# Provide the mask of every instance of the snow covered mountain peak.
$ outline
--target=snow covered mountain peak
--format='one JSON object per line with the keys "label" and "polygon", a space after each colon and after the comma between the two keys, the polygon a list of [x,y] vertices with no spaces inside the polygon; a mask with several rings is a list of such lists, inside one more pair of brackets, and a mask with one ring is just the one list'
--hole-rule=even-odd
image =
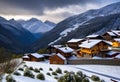
{"label": "snow covered mountain peak", "polygon": [[33,33],[45,33],[49,31],[55,27],[54,25],[55,24],[49,21],[45,22],[45,23],[40,20],[39,20],[36,18],[32,18],[26,21],[22,20],[17,21],[22,24],[23,27]]}
{"label": "snow covered mountain peak", "polygon": [[56,25],[56,24],[48,20],[47,19],[44,23],[52,27],[55,27]]}
{"label": "snow covered mountain peak", "polygon": [[[94,10],[96,9],[92,9],[82,14],[85,16],[90,15],[95,17],[98,16],[106,16],[107,15],[120,13],[120,2],[116,2],[118,3],[114,3],[103,7],[99,9]],[[81,14],[80,13],[80,15],[81,15]]]}
{"label": "snow covered mountain peak", "polygon": [[36,19],[38,18],[32,18],[26,21],[33,22],[37,22],[37,21],[41,22],[43,21]]}

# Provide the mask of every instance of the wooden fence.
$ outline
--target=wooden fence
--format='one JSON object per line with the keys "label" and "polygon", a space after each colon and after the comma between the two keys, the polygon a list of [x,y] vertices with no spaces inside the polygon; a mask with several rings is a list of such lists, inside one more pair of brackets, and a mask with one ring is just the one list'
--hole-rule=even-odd
{"label": "wooden fence", "polygon": [[102,65],[116,65],[120,66],[120,59],[78,59],[76,60],[68,60],[67,63],[70,64],[76,65],[83,64],[89,64]]}

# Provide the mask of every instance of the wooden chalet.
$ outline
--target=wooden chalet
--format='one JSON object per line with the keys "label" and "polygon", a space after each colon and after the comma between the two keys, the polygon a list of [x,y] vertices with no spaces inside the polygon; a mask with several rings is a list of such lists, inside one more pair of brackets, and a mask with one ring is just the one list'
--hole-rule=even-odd
{"label": "wooden chalet", "polygon": [[112,42],[112,47],[119,48],[120,48],[120,38],[114,38],[114,40]]}
{"label": "wooden chalet", "polygon": [[87,40],[83,42],[81,42],[83,43],[79,45],[80,49],[79,54],[76,56],[81,57],[89,57],[87,58],[92,57],[98,55],[100,55],[100,52],[103,51],[107,50],[109,45],[109,44],[101,40],[94,39],[91,39]]}
{"label": "wooden chalet", "polygon": [[114,40],[112,39],[117,37],[117,35],[115,33],[111,32],[107,32],[102,35],[102,37],[105,39],[103,40],[112,41]]}
{"label": "wooden chalet", "polygon": [[110,51],[106,53],[106,57],[114,57],[118,55],[119,53],[114,51]]}
{"label": "wooden chalet", "polygon": [[65,57],[68,58],[72,56],[72,52],[74,51],[72,48],[68,47],[62,47],[60,48],[56,48],[56,53],[59,53]]}
{"label": "wooden chalet", "polygon": [[40,61],[44,61],[44,56],[37,53],[28,53],[30,54],[25,54],[25,56],[23,56],[23,60],[26,61],[35,61],[39,62]]}
{"label": "wooden chalet", "polygon": [[26,55],[22,57],[23,59],[23,61],[30,61],[30,57],[27,55]]}
{"label": "wooden chalet", "polygon": [[50,64],[67,64],[67,61],[65,57],[59,53],[58,53],[54,55],[49,58],[50,62]]}
{"label": "wooden chalet", "polygon": [[56,52],[55,55],[54,55],[49,58],[50,62],[50,64],[67,64],[67,58],[71,57],[72,55],[73,50],[74,51],[72,48],[68,47],[55,47]]}
{"label": "wooden chalet", "polygon": [[84,39],[72,39],[68,41],[67,44],[70,48],[75,49],[79,49],[79,45],[82,44],[80,43],[84,41]]}
{"label": "wooden chalet", "polygon": [[101,39],[102,41],[103,37],[100,35],[97,34],[94,34],[86,36],[86,39]]}
{"label": "wooden chalet", "polygon": [[49,47],[47,49],[49,50],[49,54],[56,53],[56,49],[64,46],[62,45],[49,45]]}

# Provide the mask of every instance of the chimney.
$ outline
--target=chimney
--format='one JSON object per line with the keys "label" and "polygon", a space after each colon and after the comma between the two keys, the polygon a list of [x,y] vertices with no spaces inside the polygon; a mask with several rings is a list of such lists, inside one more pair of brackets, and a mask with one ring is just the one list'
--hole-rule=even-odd
{"label": "chimney", "polygon": [[66,43],[65,48],[66,51],[68,46],[68,45]]}
{"label": "chimney", "polygon": [[88,43],[90,43],[89,38],[87,39]]}

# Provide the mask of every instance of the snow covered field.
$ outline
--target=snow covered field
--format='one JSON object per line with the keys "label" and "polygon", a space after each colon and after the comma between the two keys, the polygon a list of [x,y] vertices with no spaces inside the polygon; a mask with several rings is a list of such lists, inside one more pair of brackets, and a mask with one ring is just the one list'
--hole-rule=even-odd
{"label": "snow covered field", "polygon": [[[40,72],[44,74],[45,78],[45,80],[42,80],[44,81],[38,79],[35,77],[34,79],[32,78],[27,77],[23,76],[22,77],[23,73],[23,71],[18,70],[16,70],[22,74],[22,75],[20,76],[13,75],[13,76],[17,82],[57,82],[57,80],[53,78],[55,77],[55,76],[51,74],[51,76],[50,76],[45,73],[49,72],[51,73],[53,72],[48,69],[51,68],[52,68],[54,72],[57,68],[63,69],[62,70],[62,72],[66,71],[64,70],[76,72],[79,71],[81,71],[88,76],[96,75],[100,77],[100,79],[103,79],[107,82],[114,82],[109,79],[113,79],[119,82],[120,82],[120,66],[115,66],[99,65],[51,65],[47,62],[25,62],[25,65],[29,66],[27,67],[39,68],[37,69],[42,68],[44,69],[40,71]],[[63,73],[62,74],[58,74],[57,77],[59,77],[65,74]],[[24,63],[23,65],[22,63],[22,65],[17,68],[23,68]],[[38,73],[33,72],[34,75],[37,75]],[[4,79],[2,82],[6,82]]]}

